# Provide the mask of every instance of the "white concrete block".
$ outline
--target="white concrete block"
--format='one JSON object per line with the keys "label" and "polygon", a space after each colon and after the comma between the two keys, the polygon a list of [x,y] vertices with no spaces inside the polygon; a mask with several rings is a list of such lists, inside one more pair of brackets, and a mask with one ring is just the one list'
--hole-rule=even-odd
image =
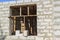
{"label": "white concrete block", "polygon": [[42,29],[43,29],[44,31],[45,27],[46,26],[41,26],[37,28]]}
{"label": "white concrete block", "polygon": [[37,37],[38,36],[45,36],[45,33],[38,33]]}
{"label": "white concrete block", "polygon": [[9,30],[3,30],[3,35],[9,35]]}
{"label": "white concrete block", "polygon": [[43,22],[43,19],[39,19],[39,20],[36,21],[40,23]]}
{"label": "white concrete block", "polygon": [[10,38],[10,36],[8,36],[4,39],[7,40],[11,39]]}
{"label": "white concrete block", "polygon": [[50,37],[50,40],[54,40],[54,38],[52,37]]}
{"label": "white concrete block", "polygon": [[28,30],[26,30],[23,32],[23,36],[28,36]]}
{"label": "white concrete block", "polygon": [[49,25],[49,23],[47,22],[41,22],[41,25]]}
{"label": "white concrete block", "polygon": [[48,33],[50,31],[46,29],[45,29],[40,32],[44,32]]}
{"label": "white concrete block", "polygon": [[60,11],[60,7],[54,7],[54,9],[52,10],[56,11]]}
{"label": "white concrete block", "polygon": [[14,4],[12,3],[16,4],[16,1],[9,1],[9,4]]}
{"label": "white concrete block", "polygon": [[42,19],[46,17],[41,15],[37,17],[40,19],[41,18]]}
{"label": "white concrete block", "polygon": [[11,40],[12,39],[18,39],[18,37],[13,35],[14,36],[9,36]]}
{"label": "white concrete block", "polygon": [[54,25],[59,26],[60,24],[60,22],[54,22],[53,26]]}
{"label": "white concrete block", "polygon": [[60,4],[60,1],[55,1],[52,3],[56,4]]}
{"label": "white concrete block", "polygon": [[33,36],[29,36],[28,35],[27,40],[34,40],[35,37]]}
{"label": "white concrete block", "polygon": [[4,8],[3,4],[1,7],[0,5],[0,8]]}
{"label": "white concrete block", "polygon": [[52,29],[52,26],[47,26],[46,29]]}
{"label": "white concrete block", "polygon": [[36,40],[43,40],[43,37],[36,37]]}
{"label": "white concrete block", "polygon": [[51,19],[44,19],[45,22],[51,22],[53,20]]}
{"label": "white concrete block", "polygon": [[36,8],[42,8],[44,6],[41,4],[36,6],[38,7]]}
{"label": "white concrete block", "polygon": [[2,29],[8,29],[9,27],[4,25],[3,24]]}
{"label": "white concrete block", "polygon": [[37,9],[37,11],[44,11],[42,10],[44,9],[41,8]]}
{"label": "white concrete block", "polygon": [[37,15],[39,15],[43,14],[43,12],[38,10],[37,13]]}
{"label": "white concrete block", "polygon": [[54,12],[54,16],[58,18],[60,16],[60,12]]}
{"label": "white concrete block", "polygon": [[44,11],[44,14],[52,14],[52,11]]}
{"label": "white concrete block", "polygon": [[3,8],[2,11],[7,10],[9,10],[9,8]]}
{"label": "white concrete block", "polygon": [[24,2],[31,2],[31,0],[24,0]]}
{"label": "white concrete block", "polygon": [[54,30],[54,35],[58,35],[59,37],[60,33],[60,30],[56,30],[55,32]]}
{"label": "white concrete block", "polygon": [[50,11],[54,9],[52,7],[48,9],[50,10]]}
{"label": "white concrete block", "polygon": [[36,2],[40,0],[32,0],[32,2]]}
{"label": "white concrete block", "polygon": [[50,15],[46,15],[45,18],[52,19],[53,17],[53,16],[49,14]]}
{"label": "white concrete block", "polygon": [[60,29],[60,26],[55,26],[57,25],[53,26],[53,29]]}
{"label": "white concrete block", "polygon": [[49,38],[45,38],[44,40],[49,40]]}
{"label": "white concrete block", "polygon": [[60,18],[56,18],[58,19],[54,19],[54,22],[60,22]]}
{"label": "white concrete block", "polygon": [[55,40],[60,40],[60,37],[56,37],[58,38],[55,38]]}
{"label": "white concrete block", "polygon": [[16,30],[16,36],[19,36],[20,32],[20,30]]}
{"label": "white concrete block", "polygon": [[53,36],[53,34],[51,33],[47,33],[46,37],[47,36]]}
{"label": "white concrete block", "polygon": [[9,4],[9,2],[3,2],[4,6],[6,4]]}
{"label": "white concrete block", "polygon": [[43,1],[43,4],[50,4],[51,2],[49,0],[45,1],[47,0]]}
{"label": "white concrete block", "polygon": [[49,5],[44,5],[44,7],[53,7],[53,5],[51,4]]}
{"label": "white concrete block", "polygon": [[22,3],[24,1],[22,0],[17,0],[17,3]]}

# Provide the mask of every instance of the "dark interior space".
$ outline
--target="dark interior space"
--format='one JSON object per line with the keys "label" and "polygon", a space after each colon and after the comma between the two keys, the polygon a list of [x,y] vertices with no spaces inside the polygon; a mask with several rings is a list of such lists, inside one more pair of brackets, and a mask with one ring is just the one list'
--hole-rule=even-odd
{"label": "dark interior space", "polygon": [[14,16],[20,15],[20,7],[14,7],[12,8],[11,9],[11,13],[12,11],[11,15]]}
{"label": "dark interior space", "polygon": [[37,12],[36,8],[37,9],[36,5],[32,5],[32,7],[30,4],[29,9],[29,15],[36,15],[36,10]]}
{"label": "dark interior space", "polygon": [[[36,21],[37,17],[35,16],[28,16],[30,17],[26,17],[25,20],[26,30],[28,30],[29,35],[37,35],[37,30],[36,32],[37,28],[37,19]],[[32,29],[32,33],[31,31]]]}
{"label": "dark interior space", "polygon": [[22,5],[21,10],[22,15],[27,15],[28,13],[27,14],[28,10],[27,12],[27,6],[23,6]]}
{"label": "dark interior space", "polygon": [[[35,3],[34,5],[28,5],[18,6],[14,6],[10,7],[11,11],[11,17],[10,15],[11,19],[12,17],[13,25],[12,29],[13,27],[12,32],[13,30],[12,35],[15,35],[16,30],[21,30],[19,31],[23,33],[24,30],[28,30],[28,34],[29,36],[32,35],[37,35],[37,16],[35,15],[37,15],[36,11],[37,11]],[[29,8],[29,17],[28,14],[28,6]],[[20,9],[21,7],[21,11]],[[20,14],[21,14],[21,15],[20,16]],[[14,20],[14,18],[15,18],[15,19]],[[23,24],[25,25],[22,25]],[[16,28],[14,28],[14,27],[15,27]],[[14,30],[15,29],[15,32]]]}

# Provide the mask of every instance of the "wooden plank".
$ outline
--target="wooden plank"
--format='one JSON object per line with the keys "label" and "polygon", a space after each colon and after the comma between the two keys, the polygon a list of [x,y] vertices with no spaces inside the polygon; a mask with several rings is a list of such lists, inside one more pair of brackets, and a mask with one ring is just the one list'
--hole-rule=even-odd
{"label": "wooden plank", "polygon": [[21,6],[20,8],[20,17],[21,15]]}
{"label": "wooden plank", "polygon": [[27,12],[29,17],[29,7],[27,7]]}
{"label": "wooden plank", "polygon": [[14,17],[14,32],[17,30],[15,29],[16,27],[16,17]]}

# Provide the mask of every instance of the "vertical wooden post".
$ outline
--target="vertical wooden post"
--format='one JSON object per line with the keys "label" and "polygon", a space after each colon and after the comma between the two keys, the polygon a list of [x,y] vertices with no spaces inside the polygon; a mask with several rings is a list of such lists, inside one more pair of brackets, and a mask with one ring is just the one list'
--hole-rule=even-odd
{"label": "vertical wooden post", "polygon": [[16,30],[16,17],[14,17],[14,33]]}
{"label": "vertical wooden post", "polygon": [[32,35],[32,26],[30,29]]}
{"label": "vertical wooden post", "polygon": [[24,17],[24,25],[25,23],[25,15]]}
{"label": "vertical wooden post", "polygon": [[28,5],[27,9],[28,17],[29,15],[29,7]]}
{"label": "vertical wooden post", "polygon": [[20,8],[20,17],[21,15],[21,6]]}

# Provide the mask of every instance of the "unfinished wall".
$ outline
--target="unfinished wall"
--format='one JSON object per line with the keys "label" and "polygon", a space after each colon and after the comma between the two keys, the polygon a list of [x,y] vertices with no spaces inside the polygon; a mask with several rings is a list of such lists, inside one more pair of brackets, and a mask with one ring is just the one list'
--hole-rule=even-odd
{"label": "unfinished wall", "polygon": [[60,0],[54,0],[53,5],[54,3],[54,10],[53,8],[54,12],[54,22],[53,26],[54,30],[54,40],[60,40]]}
{"label": "unfinished wall", "polygon": [[[53,31],[53,29],[55,30],[54,27],[56,28],[57,26],[55,26],[55,25],[53,26],[53,23],[55,19],[53,18],[57,16],[54,16],[54,15],[56,12],[54,13],[53,9],[54,10],[53,7],[54,5],[53,5],[53,0],[35,0],[33,1],[33,0],[25,0],[23,1],[23,0],[20,1],[17,1],[17,2],[16,1],[13,1],[13,2],[3,2],[3,3],[0,3],[0,21],[1,21],[1,27],[3,31],[3,35],[7,35],[7,36],[5,40],[20,40],[21,39],[21,40],[56,40],[55,38],[54,38],[55,36],[54,35],[55,33],[52,33],[57,31]],[[21,37],[16,37],[16,36],[9,36],[9,31],[10,29],[9,29],[10,26],[9,26],[9,18],[8,18],[10,16],[10,8],[9,8],[10,6],[15,6],[15,5],[25,5],[25,4],[37,4],[37,32],[38,33],[37,36],[28,36],[28,37],[21,36]],[[59,15],[59,14],[58,14]],[[54,23],[55,24],[55,23]],[[59,26],[58,26],[59,27]],[[59,32],[59,31],[58,31]],[[24,39],[23,39],[24,38]],[[58,39],[57,40],[58,40]]]}

